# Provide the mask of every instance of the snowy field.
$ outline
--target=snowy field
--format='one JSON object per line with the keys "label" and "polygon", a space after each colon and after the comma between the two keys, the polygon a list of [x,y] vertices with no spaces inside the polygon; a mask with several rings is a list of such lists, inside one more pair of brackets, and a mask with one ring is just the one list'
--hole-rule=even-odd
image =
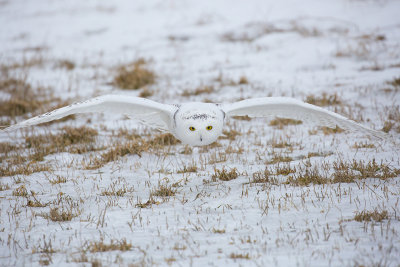
{"label": "snowy field", "polygon": [[79,115],[52,123],[8,133],[0,132],[0,266],[292,266],[400,266],[400,157],[398,141],[400,136],[400,1],[394,0],[212,1],[156,1],[0,0],[0,124],[5,126],[73,102],[112,93],[146,97],[164,103],[177,103],[194,101],[231,102],[252,97],[287,96],[305,101],[339,113],[371,128],[388,132],[392,139],[383,140],[291,120],[236,118],[226,122],[224,135],[213,145],[192,148],[179,143],[170,136],[146,127],[122,115],[111,114]]}

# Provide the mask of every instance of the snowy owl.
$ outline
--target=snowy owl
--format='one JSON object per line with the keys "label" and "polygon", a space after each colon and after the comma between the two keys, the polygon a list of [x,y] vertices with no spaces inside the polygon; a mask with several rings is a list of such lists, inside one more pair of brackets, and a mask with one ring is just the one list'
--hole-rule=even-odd
{"label": "snowy owl", "polygon": [[201,146],[213,143],[222,133],[225,119],[230,116],[269,117],[274,117],[278,116],[288,118],[297,119],[315,124],[333,127],[338,126],[343,129],[351,131],[359,131],[367,135],[385,139],[386,133],[370,129],[336,113],[324,109],[292,98],[284,97],[272,97],[256,98],[225,104],[219,104],[195,102],[180,104],[163,104],[147,99],[123,95],[105,95],[82,102],[72,104],[21,122],[3,130],[8,131],[59,119],[72,114],[95,112],[112,112],[125,114],[149,126],[170,132],[183,143],[194,146]]}

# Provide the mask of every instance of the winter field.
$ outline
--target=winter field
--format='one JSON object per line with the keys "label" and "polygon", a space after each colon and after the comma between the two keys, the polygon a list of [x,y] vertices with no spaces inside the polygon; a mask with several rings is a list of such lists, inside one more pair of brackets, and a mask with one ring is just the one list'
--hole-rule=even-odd
{"label": "winter field", "polygon": [[144,126],[120,114],[84,114],[9,133],[0,131],[0,266],[344,266],[400,266],[400,145],[400,110],[400,1],[392,0],[216,1],[143,1],[0,0],[0,125],[5,126],[74,102],[109,93],[139,96],[165,103],[200,101],[221,103],[262,96],[289,96],[339,113],[371,128],[387,132],[392,139],[384,140],[282,118],[260,119],[237,117],[226,122],[224,134],[216,143],[205,147],[187,147],[169,135]]}

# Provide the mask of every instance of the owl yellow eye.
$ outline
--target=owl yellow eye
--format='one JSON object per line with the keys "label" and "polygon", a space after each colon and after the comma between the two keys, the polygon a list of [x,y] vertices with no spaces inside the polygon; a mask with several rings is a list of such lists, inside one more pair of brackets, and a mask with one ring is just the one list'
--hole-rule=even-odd
{"label": "owl yellow eye", "polygon": [[189,127],[190,132],[191,131],[195,131],[195,128],[191,126],[192,127]]}
{"label": "owl yellow eye", "polygon": [[212,130],[213,127],[211,126],[207,126],[206,129],[208,130]]}

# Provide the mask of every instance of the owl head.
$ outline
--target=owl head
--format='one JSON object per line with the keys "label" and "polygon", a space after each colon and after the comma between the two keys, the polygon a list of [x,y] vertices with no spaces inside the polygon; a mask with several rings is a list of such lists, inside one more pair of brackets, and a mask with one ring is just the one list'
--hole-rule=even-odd
{"label": "owl head", "polygon": [[207,145],[215,142],[222,133],[224,118],[224,114],[215,104],[199,103],[193,103],[193,105],[185,105],[185,108],[180,109],[175,116],[174,120],[175,124],[175,133],[178,139],[179,139],[184,143],[189,145],[200,146]]}

